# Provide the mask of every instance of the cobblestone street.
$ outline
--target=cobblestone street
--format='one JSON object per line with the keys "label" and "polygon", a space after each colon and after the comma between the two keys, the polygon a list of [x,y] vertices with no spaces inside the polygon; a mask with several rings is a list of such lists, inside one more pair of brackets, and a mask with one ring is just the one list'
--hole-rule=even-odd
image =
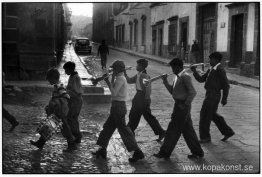
{"label": "cobblestone street", "polygon": [[[22,93],[25,94],[24,99],[15,100],[12,96],[8,99],[4,99],[3,104],[7,110],[16,117],[20,124],[13,132],[8,132],[10,125],[6,120],[3,120],[2,137],[2,173],[7,174],[12,174],[27,173],[31,174],[46,173],[76,173],[80,174],[97,173],[258,173],[260,170],[260,156],[259,152],[260,148],[260,141],[259,132],[260,128],[259,113],[259,90],[243,87],[236,85],[229,85],[231,87],[228,99],[228,104],[224,107],[219,106],[218,113],[224,116],[226,121],[232,128],[236,134],[226,142],[219,141],[223,137],[212,122],[211,129],[212,142],[207,144],[202,145],[205,155],[204,159],[196,160],[191,160],[186,157],[190,152],[183,138],[181,137],[169,160],[156,159],[153,154],[158,152],[161,144],[156,141],[157,137],[143,118],[142,119],[136,131],[136,139],[143,152],[145,153],[145,159],[132,164],[128,163],[128,159],[131,155],[126,149],[117,131],[114,134],[109,144],[107,160],[97,159],[92,156],[91,152],[97,150],[96,141],[103,124],[109,115],[110,104],[84,104],[79,117],[81,130],[83,134],[83,139],[77,150],[73,154],[63,152],[67,145],[66,141],[59,132],[46,145],[43,150],[38,150],[34,147],[30,145],[29,140],[38,138],[35,133],[35,130],[38,125],[40,118],[44,116],[44,107],[47,103],[50,97],[50,91],[45,91],[41,92],[37,91]],[[173,99],[164,86],[161,79],[152,83],[151,107],[153,115],[155,115],[164,129],[166,129],[168,125],[173,107]],[[197,95],[193,102],[191,113],[194,127],[198,136],[199,114],[205,94],[204,85],[197,83],[192,75],[193,83],[197,91]],[[90,70],[92,75],[102,75],[99,57],[96,56],[97,49],[94,45],[92,55],[86,56],[80,56]],[[126,65],[135,68],[138,57],[133,56],[111,49],[107,66],[117,59],[124,61]],[[148,74],[152,77],[165,73],[171,72],[171,68],[162,64],[150,60],[148,68]],[[126,116],[126,120],[128,123],[128,114],[131,107],[131,101],[135,93],[135,85],[129,85],[128,99],[127,104],[128,112]],[[241,165],[241,168],[237,170],[230,168],[226,170],[211,169],[211,166],[218,166],[221,165]],[[72,54],[73,48],[66,48],[65,54],[73,61],[80,59],[77,56]],[[132,76],[136,74],[135,70],[127,71],[128,76]],[[201,167],[201,169],[190,169],[189,165],[195,165]],[[167,79],[172,80],[172,75]],[[102,81],[101,85],[105,85]]]}

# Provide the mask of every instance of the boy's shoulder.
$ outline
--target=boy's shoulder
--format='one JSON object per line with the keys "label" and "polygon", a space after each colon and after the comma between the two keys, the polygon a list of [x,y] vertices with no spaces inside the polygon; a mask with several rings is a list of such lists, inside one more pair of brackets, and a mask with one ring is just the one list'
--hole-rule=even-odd
{"label": "boy's shoulder", "polygon": [[59,83],[59,84],[54,85],[54,88],[52,96],[55,97],[64,97],[69,99],[70,98],[69,94],[68,94],[66,89],[63,83]]}

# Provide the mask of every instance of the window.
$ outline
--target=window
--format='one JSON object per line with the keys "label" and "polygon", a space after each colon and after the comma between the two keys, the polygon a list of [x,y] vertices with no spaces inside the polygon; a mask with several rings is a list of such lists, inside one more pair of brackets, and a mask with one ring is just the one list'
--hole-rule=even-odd
{"label": "window", "polygon": [[138,31],[138,21],[136,18],[134,21],[134,44],[137,45]]}
{"label": "window", "polygon": [[174,53],[176,52],[177,42],[177,34],[178,20],[177,16],[171,18],[167,20],[171,21],[170,22],[168,34],[169,34],[168,37],[168,50],[170,53]]}
{"label": "window", "polygon": [[146,16],[144,15],[141,17],[142,21],[142,34],[141,32],[142,36],[142,45],[145,45],[146,37]]}
{"label": "window", "polygon": [[126,41],[125,40],[125,24],[123,24],[122,27],[122,42]]}

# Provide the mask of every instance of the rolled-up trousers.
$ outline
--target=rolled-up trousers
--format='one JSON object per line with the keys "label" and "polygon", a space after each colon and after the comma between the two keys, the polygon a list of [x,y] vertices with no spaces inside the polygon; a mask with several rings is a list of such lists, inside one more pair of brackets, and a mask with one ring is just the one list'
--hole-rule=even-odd
{"label": "rolled-up trousers", "polygon": [[165,137],[164,142],[161,147],[160,149],[160,153],[164,154],[164,155],[169,157],[172,153],[182,133],[186,143],[190,150],[192,154],[201,155],[204,153],[198,140],[195,130],[194,130],[191,118],[190,109],[191,111],[191,106],[186,106],[186,109],[182,109],[177,105],[181,104],[185,104],[182,102],[180,103],[176,102],[174,106],[173,113],[172,112],[171,120],[168,126]]}
{"label": "rolled-up trousers", "polygon": [[129,126],[127,126],[125,120],[125,116],[127,111],[125,102],[123,101],[112,101],[112,104],[109,117],[106,121],[103,126],[103,130],[100,133],[99,137],[97,141],[97,145],[99,145],[103,148],[107,148],[110,139],[115,130],[117,129],[126,147],[129,152],[131,151],[138,150],[139,148],[137,144],[134,136]]}

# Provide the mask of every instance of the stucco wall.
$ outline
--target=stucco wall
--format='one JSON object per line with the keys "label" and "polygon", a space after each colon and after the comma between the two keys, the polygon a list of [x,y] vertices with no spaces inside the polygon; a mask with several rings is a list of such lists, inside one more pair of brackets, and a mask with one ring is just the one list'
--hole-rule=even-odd
{"label": "stucco wall", "polygon": [[229,11],[227,7],[224,6],[230,3],[219,3],[218,6],[218,19],[217,32],[217,48],[216,50],[221,52],[225,52],[227,51],[228,37],[228,33],[229,19],[228,21],[229,15]]}
{"label": "stucco wall", "polygon": [[[167,3],[167,5],[162,6],[158,6],[151,9],[152,10],[151,13],[152,17],[151,18],[151,25],[152,25],[159,21],[164,20],[165,20],[164,27],[163,45],[168,45],[168,30],[169,22],[167,19],[174,16],[178,16],[178,18],[189,16],[189,29],[188,44],[191,45],[192,45],[193,41],[195,38],[196,15],[196,3]],[[178,39],[177,44],[178,44],[180,36],[179,35],[179,25],[178,28],[177,33],[178,31],[177,38]]]}
{"label": "stucco wall", "polygon": [[253,51],[253,47],[254,35],[255,19],[255,5],[254,3],[250,3],[248,7],[248,11],[247,24],[247,34],[246,47],[246,51]]}

